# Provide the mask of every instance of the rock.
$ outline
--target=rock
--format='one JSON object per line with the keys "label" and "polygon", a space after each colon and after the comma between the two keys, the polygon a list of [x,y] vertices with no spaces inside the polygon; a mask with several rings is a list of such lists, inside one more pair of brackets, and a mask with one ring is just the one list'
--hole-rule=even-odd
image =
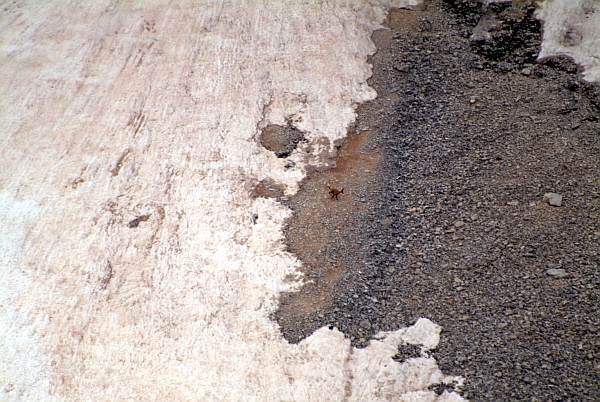
{"label": "rock", "polygon": [[527,76],[531,75],[531,69],[529,68],[524,68],[521,72],[522,75]]}
{"label": "rock", "polygon": [[144,222],[148,220],[150,216],[151,215],[143,215],[134,219],[128,223],[129,228],[136,228],[139,226],[140,222]]}
{"label": "rock", "polygon": [[519,205],[519,201],[510,201],[506,203],[508,204],[507,205],[513,206],[517,206]]}
{"label": "rock", "polygon": [[554,193],[547,193],[545,194],[544,195],[544,201],[553,206],[557,206],[558,207],[562,205],[562,195]]}
{"label": "rock", "polygon": [[477,26],[473,29],[473,33],[469,39],[472,42],[493,42],[493,38],[491,32],[496,30],[502,25],[502,21],[498,20],[495,15],[491,14],[484,13],[481,17]]}
{"label": "rock", "polygon": [[465,225],[466,224],[462,221],[459,221],[455,222],[454,226],[457,228],[459,228]]}
{"label": "rock", "polygon": [[273,124],[264,128],[260,136],[260,144],[266,149],[275,153],[278,158],[287,158],[296,148],[300,142],[304,140],[304,136],[302,132],[290,124],[286,126],[275,125]]}
{"label": "rock", "polygon": [[386,219],[382,219],[380,222],[382,225],[388,227],[392,225],[393,224],[393,220],[390,218],[384,218]]}
{"label": "rock", "polygon": [[568,275],[565,270],[561,269],[549,269],[545,272],[549,275],[555,278],[560,279],[567,277]]}

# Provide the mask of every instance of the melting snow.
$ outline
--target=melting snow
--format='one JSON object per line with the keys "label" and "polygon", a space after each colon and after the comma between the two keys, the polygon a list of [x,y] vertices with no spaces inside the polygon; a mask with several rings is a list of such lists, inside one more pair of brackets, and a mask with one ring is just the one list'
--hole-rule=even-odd
{"label": "melting snow", "polygon": [[591,83],[600,83],[600,3],[596,0],[549,0],[540,3],[540,8],[535,15],[543,21],[543,41],[539,55],[539,60],[555,56],[566,56],[583,67],[582,78]]}

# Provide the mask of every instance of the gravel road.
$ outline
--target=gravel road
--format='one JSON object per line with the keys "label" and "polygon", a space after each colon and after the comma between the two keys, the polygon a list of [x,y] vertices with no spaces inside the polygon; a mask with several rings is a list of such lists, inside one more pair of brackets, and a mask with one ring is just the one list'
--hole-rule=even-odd
{"label": "gravel road", "polygon": [[[600,401],[598,314],[599,212],[600,182],[598,134],[600,130],[600,88],[579,82],[575,65],[563,58],[536,63],[541,25],[533,19],[533,7],[504,4],[487,7],[473,1],[434,1],[420,10],[400,10],[390,13],[386,29],[375,32],[373,39],[379,50],[372,58],[373,76],[369,83],[379,94],[378,98],[359,107],[357,124],[349,129],[348,139],[339,146],[335,169],[309,173],[297,195],[288,199],[272,193],[295,212],[286,229],[287,246],[303,263],[308,282],[300,292],[283,295],[275,317],[289,342],[298,342],[325,324],[342,330],[356,347],[364,347],[379,330],[397,330],[425,316],[443,327],[442,339],[434,355],[444,373],[466,377],[462,395],[473,401]],[[397,353],[399,362],[420,353],[407,347]],[[345,192],[332,200],[328,186]],[[487,26],[479,21],[497,21]]]}

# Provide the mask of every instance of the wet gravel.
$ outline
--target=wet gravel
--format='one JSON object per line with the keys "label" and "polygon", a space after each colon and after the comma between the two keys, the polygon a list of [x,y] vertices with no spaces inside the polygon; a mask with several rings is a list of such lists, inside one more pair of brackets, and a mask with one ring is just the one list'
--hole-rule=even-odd
{"label": "wet gravel", "polygon": [[[599,167],[600,89],[577,81],[577,67],[563,58],[536,64],[541,29],[528,5],[483,7],[479,2],[458,1],[432,1],[426,10],[400,10],[390,13],[388,29],[375,32],[373,39],[379,49],[371,61],[374,67],[370,85],[378,91],[378,98],[359,107],[357,124],[350,128],[348,140],[339,150],[338,168],[309,174],[297,195],[282,201],[295,212],[286,229],[287,248],[302,260],[309,282],[301,292],[282,296],[281,308],[274,316],[289,342],[298,342],[322,326],[338,327],[358,347],[364,347],[379,330],[397,330],[425,316],[443,327],[442,340],[433,354],[444,373],[467,378],[461,395],[473,401],[600,401],[598,313],[600,173]],[[485,41],[471,39],[483,17],[502,22]],[[399,362],[418,354],[418,350],[402,347],[394,358]],[[327,184],[346,188],[339,201],[329,198]],[[543,196],[551,192],[562,196],[561,206],[551,206]]]}

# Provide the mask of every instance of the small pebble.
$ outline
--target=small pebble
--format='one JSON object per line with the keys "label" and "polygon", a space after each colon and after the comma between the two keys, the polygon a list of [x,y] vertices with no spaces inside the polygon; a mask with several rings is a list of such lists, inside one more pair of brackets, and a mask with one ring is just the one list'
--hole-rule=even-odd
{"label": "small pebble", "polygon": [[392,225],[393,224],[393,220],[390,218],[386,218],[380,221],[380,223],[384,226],[388,227]]}
{"label": "small pebble", "polygon": [[549,275],[555,278],[559,279],[567,277],[568,275],[564,269],[549,269],[545,272]]}
{"label": "small pebble", "polygon": [[543,199],[545,203],[546,201],[549,205],[554,206],[560,207],[562,204],[562,195],[555,193],[545,193]]}

